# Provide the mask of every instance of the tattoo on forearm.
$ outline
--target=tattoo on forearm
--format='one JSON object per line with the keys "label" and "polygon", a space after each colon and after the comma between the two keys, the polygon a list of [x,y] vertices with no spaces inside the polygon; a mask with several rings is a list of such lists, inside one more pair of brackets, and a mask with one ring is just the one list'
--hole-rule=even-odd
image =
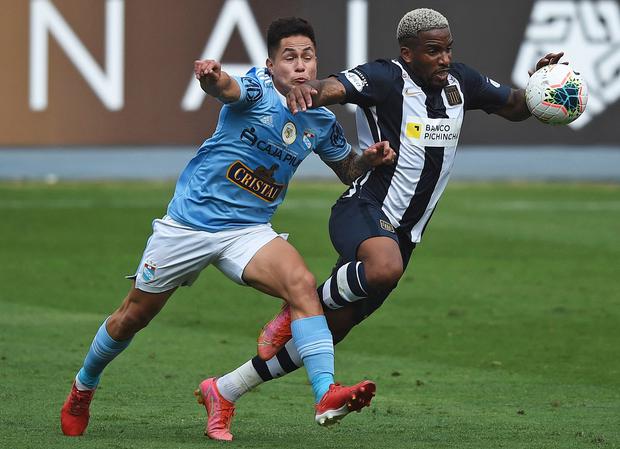
{"label": "tattoo on forearm", "polygon": [[367,172],[371,168],[370,165],[366,164],[360,156],[360,155],[351,153],[348,157],[340,161],[332,162],[327,162],[327,164],[336,174],[343,183],[348,185],[360,176]]}

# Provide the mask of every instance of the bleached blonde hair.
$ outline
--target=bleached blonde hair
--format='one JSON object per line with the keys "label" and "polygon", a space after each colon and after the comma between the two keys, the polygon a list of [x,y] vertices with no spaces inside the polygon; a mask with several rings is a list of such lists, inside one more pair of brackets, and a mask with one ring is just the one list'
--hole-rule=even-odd
{"label": "bleached blonde hair", "polygon": [[397,30],[397,38],[399,43],[402,44],[410,38],[417,37],[419,32],[437,29],[449,28],[448,20],[440,13],[432,9],[426,8],[417,8],[405,14],[400,21]]}

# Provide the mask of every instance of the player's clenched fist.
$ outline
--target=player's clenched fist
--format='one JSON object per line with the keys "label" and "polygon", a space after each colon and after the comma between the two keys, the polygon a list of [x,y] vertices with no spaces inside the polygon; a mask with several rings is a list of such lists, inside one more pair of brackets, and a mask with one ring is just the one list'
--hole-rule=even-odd
{"label": "player's clenched fist", "polygon": [[382,141],[374,144],[365,150],[362,154],[362,158],[365,163],[372,167],[375,167],[381,165],[390,165],[394,163],[396,159],[396,153],[390,146],[389,141]]}
{"label": "player's clenched fist", "polygon": [[217,82],[221,75],[221,65],[218,61],[212,60],[195,60],[194,63],[194,71],[196,79],[201,80],[204,76],[208,82]]}

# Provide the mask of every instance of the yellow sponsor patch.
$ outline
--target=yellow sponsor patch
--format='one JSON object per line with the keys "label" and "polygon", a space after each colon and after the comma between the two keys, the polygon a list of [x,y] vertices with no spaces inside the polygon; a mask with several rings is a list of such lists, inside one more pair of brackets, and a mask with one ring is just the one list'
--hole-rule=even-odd
{"label": "yellow sponsor patch", "polygon": [[419,139],[421,134],[422,126],[420,123],[414,123],[408,122],[406,125],[406,136],[409,138],[414,138]]}

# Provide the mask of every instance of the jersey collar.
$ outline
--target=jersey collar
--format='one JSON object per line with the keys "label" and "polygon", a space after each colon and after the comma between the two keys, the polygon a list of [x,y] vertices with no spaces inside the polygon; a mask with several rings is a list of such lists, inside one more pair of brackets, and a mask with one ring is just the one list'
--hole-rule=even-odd
{"label": "jersey collar", "polygon": [[274,83],[274,89],[281,103],[286,107],[287,107],[287,104],[286,97],[280,93]]}

